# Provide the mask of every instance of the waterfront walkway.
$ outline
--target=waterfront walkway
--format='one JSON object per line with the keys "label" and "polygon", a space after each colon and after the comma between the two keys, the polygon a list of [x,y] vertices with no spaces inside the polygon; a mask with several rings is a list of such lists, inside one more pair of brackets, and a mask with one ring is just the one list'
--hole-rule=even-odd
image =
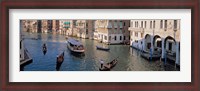
{"label": "waterfront walkway", "polygon": [[23,66],[28,64],[32,62],[32,59],[27,49],[25,47],[24,50],[24,59],[22,60],[20,60],[20,66]]}
{"label": "waterfront walkway", "polygon": [[[151,59],[151,56],[149,52],[142,52],[141,55],[141,57],[145,58],[149,60]],[[161,55],[161,54],[156,53],[152,55],[152,59],[160,59]]]}

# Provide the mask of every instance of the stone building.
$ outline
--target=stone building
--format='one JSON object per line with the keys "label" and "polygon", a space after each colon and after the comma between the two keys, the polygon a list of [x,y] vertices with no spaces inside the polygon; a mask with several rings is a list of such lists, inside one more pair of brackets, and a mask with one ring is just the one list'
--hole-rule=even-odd
{"label": "stone building", "polygon": [[129,25],[129,21],[127,20],[98,20],[95,22],[96,28],[95,33],[94,35],[95,39],[100,40],[98,41],[110,44],[118,44],[126,42],[124,41],[129,41],[129,35],[130,37],[129,33],[130,34],[128,30]]}
{"label": "stone building", "polygon": [[42,33],[47,33],[48,31],[48,22],[49,21],[45,20],[40,21],[42,22],[42,30],[41,28]]}
{"label": "stone building", "polygon": [[53,34],[56,34],[59,30],[60,26],[59,25],[59,20],[52,20],[52,30]]}
{"label": "stone building", "polygon": [[180,20],[166,19],[150,19],[146,20],[131,20],[129,29],[130,31],[131,38],[130,43],[131,46],[138,49],[143,51],[144,52],[150,53],[150,52],[154,55],[160,55],[162,59],[167,58],[171,60],[174,60],[179,66],[180,62]]}
{"label": "stone building", "polygon": [[71,33],[71,28],[72,20],[66,20],[62,19],[64,20],[59,20],[59,34],[70,35]]}
{"label": "stone building", "polygon": [[38,28],[37,30],[38,27],[37,22],[37,20],[21,20],[22,22],[22,30],[28,32],[37,32]]}
{"label": "stone building", "polygon": [[77,37],[84,38],[88,38],[93,39],[93,37],[95,29],[94,24],[94,20],[77,20],[76,23],[76,27],[78,31],[77,32]]}

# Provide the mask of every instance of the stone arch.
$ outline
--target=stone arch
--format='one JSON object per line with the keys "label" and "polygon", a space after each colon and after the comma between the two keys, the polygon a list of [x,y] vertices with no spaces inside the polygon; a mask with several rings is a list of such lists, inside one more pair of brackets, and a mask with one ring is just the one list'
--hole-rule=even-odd
{"label": "stone arch", "polygon": [[146,34],[145,37],[145,48],[143,49],[148,50],[151,48],[151,35],[150,34]]}
{"label": "stone arch", "polygon": [[166,58],[171,60],[176,61],[176,55],[177,57],[176,52],[177,52],[176,48],[176,44],[177,44],[175,39],[173,37],[169,36],[167,36],[164,40],[164,53]]}
{"label": "stone arch", "polygon": [[[157,52],[159,55],[161,53],[162,47],[162,41],[160,36],[159,35],[155,35],[153,38],[153,44],[155,52]],[[160,39],[160,40],[159,41],[159,39]]]}
{"label": "stone arch", "polygon": [[168,40],[173,40],[173,41],[176,45],[176,40],[172,37],[171,36],[167,36],[164,41],[164,48],[166,48],[166,44]]}
{"label": "stone arch", "polygon": [[159,37],[160,39],[162,38],[158,35],[155,35],[153,38],[153,45],[155,46],[156,41]]}

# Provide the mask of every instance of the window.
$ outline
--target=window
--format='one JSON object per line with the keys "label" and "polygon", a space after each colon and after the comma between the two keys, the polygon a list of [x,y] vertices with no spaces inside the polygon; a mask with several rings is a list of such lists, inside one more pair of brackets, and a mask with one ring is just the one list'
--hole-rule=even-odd
{"label": "window", "polygon": [[111,40],[111,36],[109,36],[109,40]]}
{"label": "window", "polygon": [[124,27],[126,25],[125,21],[124,23]]}
{"label": "window", "polygon": [[155,19],[153,23],[153,27],[155,30]]}
{"label": "window", "polygon": [[152,28],[152,21],[150,21],[150,28]]}
{"label": "window", "polygon": [[143,21],[141,21],[141,26],[143,29]]}
{"label": "window", "polygon": [[165,32],[167,28],[167,20],[165,20]]}
{"label": "window", "polygon": [[86,27],[88,27],[88,23],[86,23]]}
{"label": "window", "polygon": [[133,22],[131,22],[130,26],[133,27]]}
{"label": "window", "polygon": [[136,25],[137,22],[135,20],[135,27],[137,27],[137,23]]}
{"label": "window", "polygon": [[135,36],[138,37],[138,32],[135,32]]}
{"label": "window", "polygon": [[116,35],[115,37],[115,41],[117,39]]}
{"label": "window", "polygon": [[104,40],[107,40],[107,36],[104,36]]}
{"label": "window", "polygon": [[160,27],[162,30],[163,26],[163,20],[161,20],[160,23]]}
{"label": "window", "polygon": [[122,40],[122,36],[120,36],[120,40]]}
{"label": "window", "polygon": [[177,29],[177,20],[174,20],[174,29]]}
{"label": "window", "polygon": [[124,40],[126,40],[126,36],[124,36]]}
{"label": "window", "polygon": [[[123,22],[119,22],[119,26],[120,26],[120,28],[123,28]],[[126,26],[124,25],[124,26]],[[124,23],[125,24],[125,23]]]}
{"label": "window", "polygon": [[122,33],[123,31],[124,30],[120,29],[119,28],[118,33]]}
{"label": "window", "polygon": [[146,27],[146,20],[145,22],[145,29]]}

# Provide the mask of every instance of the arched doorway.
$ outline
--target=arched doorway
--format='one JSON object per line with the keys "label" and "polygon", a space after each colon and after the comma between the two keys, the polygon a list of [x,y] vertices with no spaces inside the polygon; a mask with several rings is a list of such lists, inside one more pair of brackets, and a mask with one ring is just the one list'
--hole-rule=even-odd
{"label": "arched doorway", "polygon": [[145,42],[144,51],[149,51],[151,47],[151,35],[147,34],[145,36]]}
{"label": "arched doorway", "polygon": [[175,62],[176,60],[176,41],[173,37],[169,36],[167,36],[164,41],[164,48],[165,52],[164,50],[165,54],[165,58],[166,58]]}
{"label": "arched doorway", "polygon": [[153,38],[153,42],[154,50],[154,54],[161,54],[162,52],[162,41],[160,36],[159,35],[155,35]]}

